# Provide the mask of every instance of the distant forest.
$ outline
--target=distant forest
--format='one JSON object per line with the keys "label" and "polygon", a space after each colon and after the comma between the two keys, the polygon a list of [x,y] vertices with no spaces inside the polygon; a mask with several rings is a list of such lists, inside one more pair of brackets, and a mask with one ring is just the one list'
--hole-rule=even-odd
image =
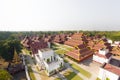
{"label": "distant forest", "polygon": [[[45,34],[49,35],[58,34],[64,33],[67,34],[76,32],[78,31],[40,31],[36,32],[32,31],[28,32],[7,32],[1,31],[0,34],[0,40],[2,40],[11,39],[9,40],[13,39],[11,40],[15,39],[20,40],[22,36],[23,37],[27,35],[30,36],[36,35],[39,36],[41,36]],[[120,31],[80,31],[78,32],[83,32],[85,34],[90,37],[92,36],[99,35],[104,36],[114,41],[120,41]]]}

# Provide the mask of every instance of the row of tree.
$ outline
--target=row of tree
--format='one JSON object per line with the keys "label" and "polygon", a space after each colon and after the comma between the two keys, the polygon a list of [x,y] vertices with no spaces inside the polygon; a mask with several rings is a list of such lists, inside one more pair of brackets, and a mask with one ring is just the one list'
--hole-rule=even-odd
{"label": "row of tree", "polygon": [[[37,32],[33,31],[29,31],[31,32],[0,32],[0,40],[12,39],[16,39],[19,40],[21,36],[30,35],[30,36],[33,35],[37,35],[42,36],[44,34],[52,35],[55,34],[68,33],[66,34],[77,32],[79,31],[35,31]],[[111,39],[114,40],[120,40],[120,31],[80,31],[78,32],[82,32],[88,35],[89,36],[94,36],[100,34],[98,35],[106,36],[106,37]]]}
{"label": "row of tree", "polygon": [[120,41],[120,31],[84,31],[84,33],[91,37],[92,36],[99,35],[104,36],[114,41]]}

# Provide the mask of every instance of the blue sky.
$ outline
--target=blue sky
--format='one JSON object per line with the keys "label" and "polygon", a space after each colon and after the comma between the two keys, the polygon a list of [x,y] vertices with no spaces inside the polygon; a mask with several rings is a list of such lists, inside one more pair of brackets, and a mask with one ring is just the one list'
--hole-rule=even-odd
{"label": "blue sky", "polygon": [[56,30],[120,30],[120,0],[0,0],[0,31],[45,31],[51,30],[49,31]]}

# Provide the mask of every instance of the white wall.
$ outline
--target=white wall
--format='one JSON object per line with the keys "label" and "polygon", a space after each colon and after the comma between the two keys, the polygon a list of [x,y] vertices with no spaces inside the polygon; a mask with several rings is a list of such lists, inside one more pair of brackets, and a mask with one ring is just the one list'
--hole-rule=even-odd
{"label": "white wall", "polygon": [[102,64],[106,62],[107,63],[108,63],[110,58],[108,59],[100,57],[96,55],[93,55],[93,60],[97,62],[102,63]]}
{"label": "white wall", "polygon": [[63,62],[62,61],[58,61],[54,63],[51,63],[48,68],[49,73],[50,72],[59,68],[61,63],[63,64]]}
{"label": "white wall", "polygon": [[47,61],[48,57],[49,58],[51,62],[51,57],[52,55],[52,60],[54,60],[54,51],[53,50],[49,50],[44,52],[41,52],[39,49],[38,53],[41,58],[42,59],[46,61]]}
{"label": "white wall", "polygon": [[120,43],[120,41],[114,41],[114,44],[119,45]]}
{"label": "white wall", "polygon": [[98,77],[102,80],[106,80],[107,76],[110,80],[118,80],[119,76],[113,73],[102,68],[101,67],[99,73]]}
{"label": "white wall", "polygon": [[113,43],[113,41],[109,39],[106,41],[111,44]]}
{"label": "white wall", "polygon": [[51,43],[49,42],[47,42],[48,46],[49,49],[51,47]]}
{"label": "white wall", "polygon": [[99,54],[106,55],[109,51],[110,50],[106,49],[101,50],[100,48],[99,53]]}
{"label": "white wall", "polygon": [[[53,50],[50,50],[43,52],[42,53],[39,49],[38,54],[35,55],[37,63],[40,63],[39,57],[38,59],[36,56],[37,55],[41,56],[40,57],[43,61],[46,68],[48,72],[47,74],[49,75],[49,71],[50,72],[59,68],[61,63],[64,65],[63,59],[61,58],[56,54],[55,54]],[[47,63],[47,59],[49,58],[50,59],[50,63]],[[58,60],[54,60],[54,56],[55,58]],[[51,59],[51,55],[52,57],[52,62]],[[44,59],[45,59],[45,60],[44,61]]]}

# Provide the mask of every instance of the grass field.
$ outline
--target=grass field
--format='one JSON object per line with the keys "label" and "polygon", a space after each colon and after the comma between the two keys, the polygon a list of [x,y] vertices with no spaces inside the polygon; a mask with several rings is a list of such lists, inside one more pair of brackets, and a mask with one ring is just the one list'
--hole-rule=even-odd
{"label": "grass field", "polygon": [[70,70],[69,70],[65,72],[64,75],[67,79],[68,80],[84,80],[74,72]]}
{"label": "grass field", "polygon": [[65,45],[56,43],[57,44],[53,44],[52,47],[55,51],[57,54],[64,54],[72,50],[73,50],[73,48]]}
{"label": "grass field", "polygon": [[31,79],[32,80],[36,80],[32,70],[30,66],[28,68],[28,72]]}
{"label": "grass field", "polygon": [[60,78],[56,78],[53,80],[62,80]]}
{"label": "grass field", "polygon": [[24,52],[27,54],[30,54],[30,51],[24,48],[25,49],[21,49],[25,51]]}
{"label": "grass field", "polygon": [[91,76],[91,74],[87,71],[80,67],[74,64],[71,64],[71,67],[78,71],[83,75],[88,78],[92,77]]}
{"label": "grass field", "polygon": [[102,80],[98,78],[97,78],[96,80]]}

